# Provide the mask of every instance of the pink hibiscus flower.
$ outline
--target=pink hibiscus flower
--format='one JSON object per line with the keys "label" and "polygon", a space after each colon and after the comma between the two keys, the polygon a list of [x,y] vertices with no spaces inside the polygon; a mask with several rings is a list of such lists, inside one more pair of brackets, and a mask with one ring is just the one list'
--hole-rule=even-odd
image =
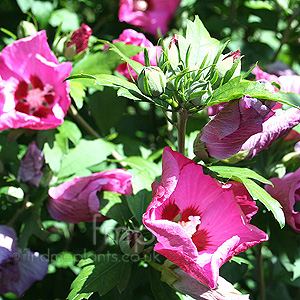
{"label": "pink hibiscus flower", "polygon": [[[150,64],[152,66],[157,66],[156,58],[160,56],[161,52],[161,47],[155,46],[147,39],[143,33],[140,33],[132,29],[125,29],[119,37],[118,39],[113,40],[114,43],[122,41],[126,44],[130,44],[142,47],[146,47],[148,51]],[[119,65],[116,70],[122,75],[131,81],[132,80],[130,74],[131,73],[132,77],[137,80],[138,75],[133,71],[131,67],[129,67],[130,71],[129,73],[127,62]],[[145,65],[144,56],[143,50],[137,54],[130,58]]]}
{"label": "pink hibiscus flower", "polygon": [[97,193],[103,190],[127,195],[132,194],[131,177],[133,176],[125,170],[119,169],[115,169],[92,174],[89,176],[81,178],[76,178],[59,185],[55,187],[51,187],[48,192],[50,197],[48,204],[48,209],[52,217],[57,220],[71,223],[103,221],[103,220],[107,219],[100,214],[99,213],[99,201]]}
{"label": "pink hibiscus flower", "polygon": [[122,22],[123,21],[141,28],[146,32],[157,36],[157,30],[160,29],[163,35],[168,31],[168,25],[172,18],[176,9],[182,0],[120,0],[119,16],[119,20]]}
{"label": "pink hibiscus flower", "polygon": [[[266,234],[248,222],[256,209],[255,205],[249,205],[250,200],[248,195],[244,200],[234,186],[230,189],[209,176],[203,174],[202,167],[196,164],[179,153],[173,151],[169,148],[165,148],[163,155],[163,170],[160,186],[156,181],[153,185],[153,199],[143,217],[143,221],[148,230],[152,232],[157,238],[158,242],[155,246],[154,250],[163,255],[183,270],[211,288],[216,288],[219,275],[219,268],[235,255],[269,238]],[[242,204],[245,200],[247,204],[246,218]],[[237,201],[234,190],[239,198]]]}
{"label": "pink hibiscus flower", "polygon": [[287,222],[296,232],[300,232],[300,212],[294,208],[296,203],[300,201],[300,167],[298,170],[292,173],[287,173],[284,177],[280,178],[274,178],[270,179],[274,186],[266,185],[265,187],[266,191],[282,205],[285,216]]}
{"label": "pink hibiscus flower", "polygon": [[12,128],[46,129],[54,128],[62,124],[63,120],[71,101],[69,94],[69,83],[62,81],[71,73],[72,65],[68,62],[60,64],[48,45],[45,31],[40,31],[33,35],[18,40],[4,48],[0,56],[0,130],[4,130]]}

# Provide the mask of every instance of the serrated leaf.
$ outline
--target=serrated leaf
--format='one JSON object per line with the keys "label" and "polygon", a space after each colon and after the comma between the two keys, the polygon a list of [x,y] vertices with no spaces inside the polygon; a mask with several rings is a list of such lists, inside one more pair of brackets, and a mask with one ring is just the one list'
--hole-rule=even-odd
{"label": "serrated leaf", "polygon": [[266,191],[258,185],[253,181],[249,179],[245,179],[244,178],[243,183],[249,192],[252,197],[256,200],[258,200],[263,203],[268,210],[271,211],[282,229],[285,225],[285,217],[283,212],[282,207],[279,202],[275,199]]}
{"label": "serrated leaf", "polygon": [[238,167],[222,166],[212,166],[208,168],[213,171],[218,173],[221,177],[227,178],[235,180],[234,178],[237,178],[243,180],[243,178],[248,178],[255,179],[265,184],[273,184],[269,180],[260,175],[251,169]]}
{"label": "serrated leaf", "polygon": [[279,223],[281,228],[285,226],[285,219],[282,207],[279,202],[275,199],[261,187],[252,180],[253,179],[257,180],[265,184],[272,184],[271,182],[263,177],[252,170],[245,168],[234,167],[220,166],[213,166],[208,169],[218,173],[222,177],[227,178],[238,181],[244,184],[251,196],[256,200],[258,200],[264,204],[268,210],[272,212],[274,216]]}
{"label": "serrated leaf", "polygon": [[112,151],[115,147],[115,145],[106,141],[102,139],[98,139],[90,141],[91,140],[86,140],[82,139],[76,147],[72,149],[70,149],[68,154],[63,158],[60,170],[57,175],[59,178],[66,177],[73,175],[82,170],[99,163],[106,159],[108,155],[110,155]]}
{"label": "serrated leaf", "polygon": [[208,106],[230,101],[231,100],[238,99],[245,95],[249,95],[251,97],[259,99],[277,101],[283,104],[289,105],[299,109],[299,107],[290,102],[290,100],[286,93],[274,93],[264,90],[266,84],[255,81],[242,80],[242,76],[237,76],[226,83],[214,91],[207,105]]}
{"label": "serrated leaf", "polygon": [[140,225],[142,225],[142,217],[150,203],[152,198],[152,193],[147,190],[143,189],[145,190],[141,190],[135,195],[127,195],[126,198],[128,206],[131,211],[133,215]]}
{"label": "serrated leaf", "polygon": [[128,262],[123,259],[122,255],[116,254],[103,254],[99,256],[99,261],[95,264],[91,264],[84,266],[80,273],[73,282],[71,286],[72,291],[70,293],[67,298],[69,300],[73,300],[88,299],[94,292],[98,292],[100,296],[104,295],[117,285],[118,289],[122,291],[126,288],[130,275],[131,266]]}
{"label": "serrated leaf", "polygon": [[65,138],[65,139],[69,139],[74,145],[77,145],[79,142],[82,136],[81,132],[77,125],[71,121],[65,120],[63,123],[63,124],[58,127],[57,128],[61,136]]}

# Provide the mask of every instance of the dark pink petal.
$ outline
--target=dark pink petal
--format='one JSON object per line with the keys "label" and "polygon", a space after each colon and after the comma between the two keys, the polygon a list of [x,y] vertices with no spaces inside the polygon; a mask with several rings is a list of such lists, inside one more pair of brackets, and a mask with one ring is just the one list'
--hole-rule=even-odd
{"label": "dark pink petal", "polygon": [[51,187],[48,193],[51,198],[48,202],[48,210],[53,218],[59,221],[63,221],[72,223],[102,221],[106,219],[106,218],[99,214],[99,200],[97,194],[100,190],[105,190],[123,194],[132,194],[132,188],[130,180],[132,176],[124,170],[119,169],[115,169],[93,174],[89,176],[81,178],[76,178],[59,185],[56,187]]}
{"label": "dark pink petal", "polygon": [[21,100],[26,98],[28,91],[28,85],[25,81],[21,81],[18,85],[18,86],[14,94],[16,100]]}
{"label": "dark pink petal", "polygon": [[268,185],[265,186],[266,191],[271,194],[272,197],[279,201],[283,208],[287,223],[297,232],[300,232],[300,212],[294,210],[294,206],[296,202],[300,201],[300,167],[298,170],[292,173],[288,173],[282,178],[274,178],[270,179],[274,186]]}
{"label": "dark pink petal", "polygon": [[299,124],[300,120],[300,110],[295,108],[291,108],[285,111],[281,111],[281,113],[270,118],[265,122],[263,123],[262,127],[262,131],[258,133],[253,135],[242,145],[241,150],[249,150],[247,157],[253,158],[258,152],[264,149],[267,149],[274,141],[288,133],[290,129]]}

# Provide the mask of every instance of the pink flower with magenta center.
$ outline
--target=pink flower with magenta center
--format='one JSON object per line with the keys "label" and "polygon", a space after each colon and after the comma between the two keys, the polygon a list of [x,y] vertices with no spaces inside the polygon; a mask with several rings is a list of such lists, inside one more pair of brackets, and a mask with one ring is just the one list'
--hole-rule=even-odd
{"label": "pink flower with magenta center", "polygon": [[154,182],[153,187],[153,199],[143,217],[143,221],[148,230],[152,232],[157,238],[158,242],[155,246],[154,250],[163,255],[183,270],[211,288],[216,288],[220,267],[235,255],[269,238],[265,233],[249,223],[252,215],[256,213],[257,208],[247,192],[237,184],[231,184],[223,185],[209,176],[203,174],[202,167],[196,164],[179,153],[173,151],[169,148],[165,148],[163,155],[163,168],[161,184]]}
{"label": "pink flower with magenta center", "polygon": [[5,130],[11,128],[47,129],[54,128],[60,125],[63,121],[71,100],[69,96],[69,82],[62,82],[71,72],[72,66],[70,62],[60,64],[48,45],[45,31],[40,31],[33,35],[16,41],[3,49],[0,58],[0,130]]}

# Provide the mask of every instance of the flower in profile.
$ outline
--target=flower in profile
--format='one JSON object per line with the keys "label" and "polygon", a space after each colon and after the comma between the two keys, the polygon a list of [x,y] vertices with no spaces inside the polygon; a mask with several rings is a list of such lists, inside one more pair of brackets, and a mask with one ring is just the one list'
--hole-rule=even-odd
{"label": "flower in profile", "polygon": [[69,59],[73,59],[75,55],[81,53],[87,49],[88,45],[89,39],[92,33],[92,29],[87,25],[83,23],[78,29],[73,32],[69,40],[70,40],[67,44],[65,51],[65,56]]}
{"label": "flower in profile", "polygon": [[241,99],[229,101],[214,118],[207,123],[197,137],[195,144],[195,154],[200,158],[204,158],[208,155],[218,159],[226,159],[237,153],[241,150],[243,144],[253,135],[262,131],[263,123],[274,113],[271,109],[274,103],[264,103],[258,99],[247,96],[243,96]]}
{"label": "flower in profile", "polygon": [[37,280],[42,280],[46,274],[48,269],[48,260],[36,252],[33,253],[27,249],[23,251],[18,247],[16,233],[12,228],[1,224],[0,229],[0,278],[1,282],[0,287],[0,295],[4,294],[11,291],[19,297]]}
{"label": "flower in profile", "polygon": [[[148,51],[150,64],[152,66],[157,66],[156,58],[160,56],[161,51],[161,47],[155,46],[147,39],[143,33],[140,33],[132,29],[125,29],[119,37],[118,39],[113,40],[114,43],[119,42],[123,42],[126,44],[130,44],[142,47],[146,47]],[[116,70],[122,75],[131,81],[131,79],[130,72],[132,76],[137,81],[137,74],[133,71],[131,67],[129,67],[130,73],[128,69],[127,63],[122,63],[124,64],[119,65]],[[143,50],[137,54],[131,58],[131,59],[141,63],[141,64],[145,65],[144,56]]]}
{"label": "flower in profile", "polygon": [[286,220],[286,221],[296,232],[300,232],[300,210],[295,207],[300,200],[300,167],[298,170],[292,173],[287,173],[284,177],[280,178],[274,178],[270,179],[274,186],[268,185],[265,186],[266,191],[282,205]]}
{"label": "flower in profile", "polygon": [[[249,223],[250,218],[256,208],[255,206],[242,205],[243,198],[239,191],[229,186],[222,187],[221,183],[204,174],[201,166],[196,164],[179,153],[173,151],[169,148],[165,148],[163,155],[163,168],[161,184],[154,182],[153,187],[153,199],[143,217],[143,222],[147,229],[155,235],[158,241],[153,250],[163,255],[178,266],[184,271],[203,283],[213,289],[217,287],[220,267],[235,255],[269,238],[265,233]],[[247,218],[243,210],[246,207],[251,209],[246,212]],[[239,201],[235,198],[235,193],[239,197]]]}
{"label": "flower in profile", "polygon": [[42,151],[38,148],[36,142],[34,141],[29,144],[26,152],[24,156],[23,156],[21,160],[21,164],[19,170],[19,176],[18,176],[23,182],[27,182],[32,185],[34,185],[38,187],[43,177],[43,173],[41,170],[42,166],[43,168],[44,160],[44,155]]}
{"label": "flower in profile", "polygon": [[97,193],[101,191],[109,191],[126,195],[132,194],[131,177],[133,176],[125,170],[121,169],[115,169],[96,173],[89,176],[81,178],[77,178],[70,180],[55,187],[51,187],[48,192],[50,197],[48,204],[48,209],[52,217],[57,220],[72,223],[87,222],[102,221],[107,219],[100,214],[99,213],[99,201]]}
{"label": "flower in profile", "polygon": [[128,23],[143,29],[145,32],[150,33],[156,36],[159,28],[163,35],[167,32],[169,23],[171,20],[177,7],[180,4],[181,0],[120,0],[119,19],[121,22],[124,21]]}
{"label": "flower in profile", "polygon": [[69,94],[69,82],[62,82],[71,72],[72,66],[70,62],[59,63],[56,57],[52,52],[47,42],[46,31],[41,31],[30,36],[18,40],[4,48],[0,56],[0,130],[5,130],[11,128],[27,128],[40,130],[54,128],[62,124],[63,120],[71,101]]}

